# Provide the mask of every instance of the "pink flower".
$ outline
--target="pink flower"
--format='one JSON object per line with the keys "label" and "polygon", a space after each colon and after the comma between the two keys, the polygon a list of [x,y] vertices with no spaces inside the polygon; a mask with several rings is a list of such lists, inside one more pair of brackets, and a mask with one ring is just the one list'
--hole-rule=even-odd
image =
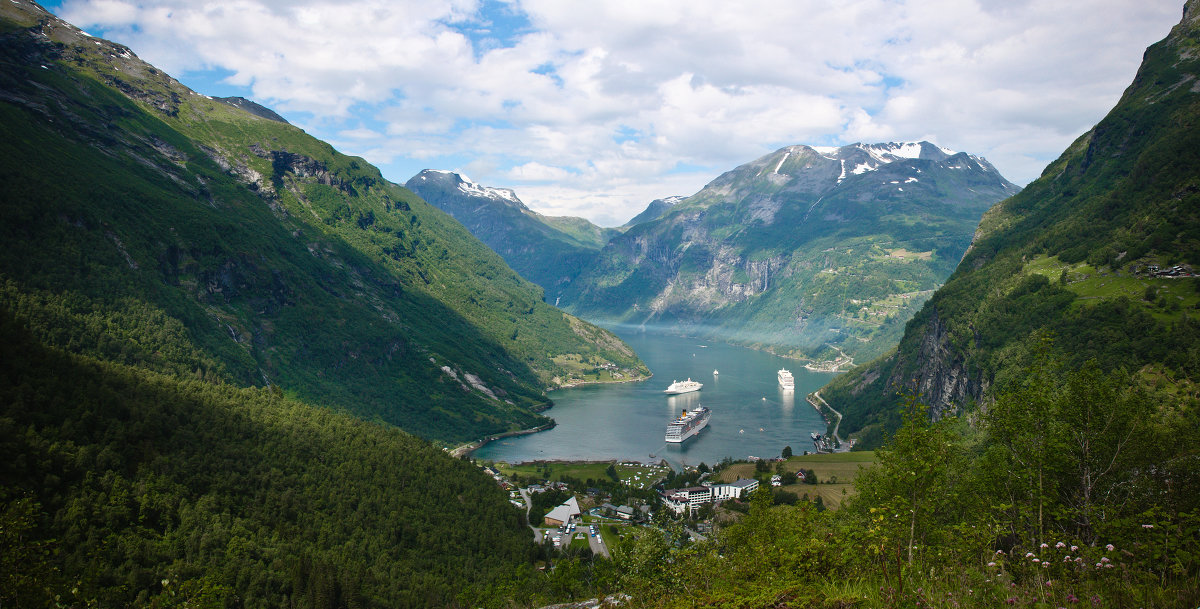
{"label": "pink flower", "polygon": [[1040,561],[1041,560],[1037,558],[1033,558],[1032,561],[1034,563],[1039,563]]}
{"label": "pink flower", "polygon": [[1151,524],[1144,524],[1142,525],[1141,525],[1143,529],[1153,529],[1155,525]]}
{"label": "pink flower", "polygon": [[1025,556],[1026,558],[1030,558],[1035,556],[1034,553],[1030,552],[1028,552]]}
{"label": "pink flower", "polygon": [[1069,562],[1071,561],[1071,557],[1068,555],[1069,556],[1065,556],[1063,562]]}
{"label": "pink flower", "polygon": [[1110,563],[1111,564],[1105,564],[1104,567],[1107,568],[1113,568],[1114,565]]}
{"label": "pink flower", "polygon": [[1101,559],[1101,563],[1106,563],[1110,562],[1110,559],[1106,557],[1102,557]]}
{"label": "pink flower", "polygon": [[1063,548],[1067,545],[1065,543],[1060,541],[1055,544],[1055,547],[1059,549]]}
{"label": "pink flower", "polygon": [[1048,544],[1044,543],[1042,543],[1041,545],[1040,543],[1040,548],[1045,549],[1049,547]]}
{"label": "pink flower", "polygon": [[1078,550],[1078,546],[1072,545],[1070,550],[1074,552]]}
{"label": "pink flower", "polygon": [[1002,550],[997,550],[996,553],[996,555],[1003,555],[1004,553],[1004,551]]}
{"label": "pink flower", "polygon": [[1111,552],[1112,551],[1114,550],[1114,545],[1110,543],[1105,546],[1106,550]]}
{"label": "pink flower", "polygon": [[[1048,568],[1050,563],[1048,562],[1044,562],[1046,563],[1042,563],[1043,568]],[[1046,583],[1049,584],[1049,582]]]}
{"label": "pink flower", "polygon": [[988,564],[987,562],[987,567],[995,567],[997,563],[993,562],[989,562]]}

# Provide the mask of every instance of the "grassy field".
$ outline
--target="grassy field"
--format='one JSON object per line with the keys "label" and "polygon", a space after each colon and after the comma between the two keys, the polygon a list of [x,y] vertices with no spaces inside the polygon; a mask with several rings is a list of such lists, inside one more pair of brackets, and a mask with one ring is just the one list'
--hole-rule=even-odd
{"label": "grassy field", "polygon": [[[1067,288],[1079,296],[1074,306],[1087,306],[1090,301],[1115,299],[1123,296],[1142,307],[1160,321],[1169,320],[1180,316],[1182,310],[1195,309],[1200,303],[1200,295],[1195,288],[1195,279],[1171,279],[1133,276],[1124,271],[1119,274],[1107,268],[1095,268],[1085,263],[1071,264],[1063,263],[1055,257],[1038,256],[1025,266],[1024,272],[1028,274],[1041,274],[1052,282],[1058,282],[1063,271],[1067,272]],[[1147,288],[1152,288],[1156,296],[1155,304],[1145,300]]]}
{"label": "grassy field", "polygon": [[[495,465],[497,469],[507,476],[517,475],[537,477],[552,481],[558,481],[564,478],[572,478],[585,481],[589,479],[598,480],[609,480],[606,470],[612,462],[560,462],[528,463],[513,465],[501,462]],[[666,475],[668,468],[657,466],[630,466],[617,463],[615,467],[620,480],[628,486],[641,489],[648,488]]]}
{"label": "grassy field", "polygon": [[[794,472],[800,469],[813,470],[820,484],[800,484],[788,485],[780,488],[802,497],[806,494],[812,499],[819,495],[826,506],[833,508],[840,506],[843,500],[854,493],[853,482],[860,469],[872,466],[875,460],[874,451],[794,456],[783,464],[785,472]],[[718,478],[721,482],[731,482],[739,478],[755,478],[755,465],[751,463],[733,465],[721,472]],[[772,464],[772,474],[775,470],[775,464]]]}

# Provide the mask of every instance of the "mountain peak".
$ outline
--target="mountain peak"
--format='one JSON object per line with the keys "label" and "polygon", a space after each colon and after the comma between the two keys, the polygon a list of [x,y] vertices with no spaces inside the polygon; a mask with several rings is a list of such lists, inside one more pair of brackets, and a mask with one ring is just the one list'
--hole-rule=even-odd
{"label": "mountain peak", "polygon": [[507,205],[524,210],[528,210],[527,206],[520,200],[513,189],[489,187],[475,183],[463,174],[447,170],[427,169],[422,171],[411,179],[408,187],[412,189],[411,183],[431,183],[440,184],[456,188],[464,195],[476,197],[482,197],[501,202]]}

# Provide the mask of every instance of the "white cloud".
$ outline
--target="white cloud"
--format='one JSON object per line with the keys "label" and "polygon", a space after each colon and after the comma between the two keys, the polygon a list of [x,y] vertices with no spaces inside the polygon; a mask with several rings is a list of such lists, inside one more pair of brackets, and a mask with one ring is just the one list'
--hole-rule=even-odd
{"label": "white cloud", "polygon": [[752,5],[716,0],[607,1],[517,0],[498,6],[473,0],[206,0],[67,0],[58,12],[70,21],[131,46],[143,58],[176,75],[199,70],[228,70],[228,81],[346,151],[380,164],[386,176],[400,183],[429,164],[470,168],[481,184],[514,187],[533,208],[622,223],[656,197],[690,193],[726,169],[788,144],[929,139],[947,147],[986,156],[1009,178],[1024,184],[1110,108],[1131,80],[1145,46],[1161,38],[1179,18],[1180,0],[932,0],[904,3],[887,0],[763,0]]}

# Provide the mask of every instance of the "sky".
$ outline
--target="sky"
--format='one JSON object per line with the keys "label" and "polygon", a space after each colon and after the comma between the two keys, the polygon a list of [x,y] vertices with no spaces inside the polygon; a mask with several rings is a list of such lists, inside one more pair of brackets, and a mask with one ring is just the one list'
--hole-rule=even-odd
{"label": "sky", "polygon": [[201,94],[252,98],[347,154],[362,156],[399,184],[426,168],[456,170],[481,185],[512,188],[530,208],[548,215],[578,215],[604,226],[622,225],[655,198],[693,194],[723,172],[789,144],[829,145],[922,140],[987,158],[1009,179],[1023,186],[1109,111],[1132,80],[1146,47],[1163,38],[1181,17],[1181,0],[587,0],[54,0],[45,7],[88,32],[123,44]]}

